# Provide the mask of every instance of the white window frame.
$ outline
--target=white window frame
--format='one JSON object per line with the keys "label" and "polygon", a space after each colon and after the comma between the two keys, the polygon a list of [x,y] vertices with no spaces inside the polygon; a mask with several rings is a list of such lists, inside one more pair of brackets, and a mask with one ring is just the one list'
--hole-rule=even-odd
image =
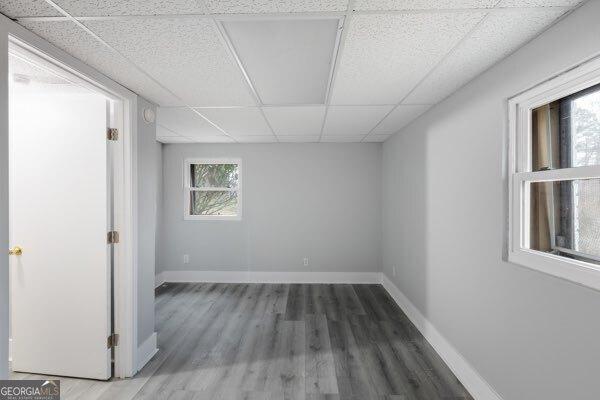
{"label": "white window frame", "polygon": [[532,172],[532,124],[531,111],[536,108],[591,87],[600,83],[600,59],[594,59],[569,70],[508,100],[509,122],[508,182],[509,201],[508,238],[508,261],[549,274],[595,289],[600,291],[600,265],[534,250],[528,248],[529,236],[529,203],[527,186],[534,182],[550,182],[568,179],[579,179],[600,178],[600,166],[589,166]]}
{"label": "white window frame", "polygon": [[[242,160],[238,158],[188,158],[184,160],[183,188],[184,190],[184,220],[190,220],[213,221],[241,221],[242,217]],[[221,215],[194,215],[190,213],[191,191],[206,190],[226,191],[237,192],[238,196],[237,213],[235,216]],[[190,167],[194,164],[236,164],[238,167],[238,185],[236,189],[228,188],[206,188],[200,189],[191,187],[191,182]]]}

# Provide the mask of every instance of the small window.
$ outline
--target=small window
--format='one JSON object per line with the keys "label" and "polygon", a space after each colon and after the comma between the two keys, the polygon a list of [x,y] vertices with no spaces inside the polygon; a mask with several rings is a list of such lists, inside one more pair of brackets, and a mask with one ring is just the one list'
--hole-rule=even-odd
{"label": "small window", "polygon": [[185,193],[185,218],[195,220],[241,220],[241,160],[205,159],[188,159],[184,165]]}
{"label": "small window", "polygon": [[542,271],[600,290],[600,63],[582,66],[526,92],[510,101],[510,179],[509,260]]}

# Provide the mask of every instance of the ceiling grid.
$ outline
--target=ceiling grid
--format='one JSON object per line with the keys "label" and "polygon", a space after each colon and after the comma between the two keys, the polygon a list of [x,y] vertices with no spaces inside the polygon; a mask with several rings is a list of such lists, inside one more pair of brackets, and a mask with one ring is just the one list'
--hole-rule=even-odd
{"label": "ceiling grid", "polygon": [[[181,97],[159,82],[152,76],[132,61],[125,55],[116,49],[96,34],[90,29],[71,15],[52,0],[44,0],[50,5],[82,29],[104,45],[121,56],[142,73],[170,93],[175,97],[181,100]],[[235,142],[237,141],[232,137],[229,134],[198,111],[186,103],[187,108],[202,118],[211,125]],[[186,137],[180,133],[179,133],[181,137]]]}
{"label": "ceiling grid", "polygon": [[333,64],[331,80],[325,103],[325,112],[322,123],[318,141],[322,141],[323,135],[331,101],[332,93],[342,56],[352,17],[353,7],[355,0],[348,0],[348,4],[346,10],[346,14],[344,20],[343,19],[342,31],[337,48],[337,50]]}
{"label": "ceiling grid", "polygon": [[279,139],[265,115],[261,107],[262,103],[260,98],[254,86],[241,61],[237,55],[229,38],[222,25],[218,19],[213,17],[212,20],[225,47],[244,77],[244,80],[250,93],[253,97],[256,105],[260,112],[262,117],[276,141],[279,142]]}
{"label": "ceiling grid", "polygon": [[[383,122],[389,116],[401,106],[406,99],[428,78],[448,57],[458,49],[461,45],[478,28],[489,15],[489,13],[485,13],[476,25],[475,24],[469,32],[465,35],[441,58],[437,64],[436,64],[427,72],[423,76],[406,95],[402,97],[394,107],[362,138],[360,142],[364,142]],[[501,0],[496,0],[495,8]],[[401,127],[399,127],[398,132]]]}
{"label": "ceiling grid", "polygon": [[[0,12],[77,56],[74,39],[66,36],[81,28],[94,42],[122,59],[100,64],[98,56],[83,60],[158,105],[157,132],[162,142],[228,142],[251,143],[274,142],[369,142],[385,140],[479,74],[538,35],[581,4],[580,0],[283,0],[272,2],[257,0],[140,0],[126,2],[116,0],[6,0],[0,7]],[[330,68],[322,103],[313,104],[279,101],[275,104],[263,104],[261,93],[266,87],[256,88],[252,72],[248,70],[224,24],[249,21],[308,21],[324,18],[338,20],[338,30],[330,60],[308,54],[302,58],[319,62],[327,61]],[[284,47],[280,53],[292,60],[299,55]],[[298,91],[320,88],[308,81]],[[289,92],[293,85],[283,81],[281,93]],[[59,23],[75,25],[73,29],[57,29]],[[94,51],[102,52],[93,45],[84,55]],[[272,43],[281,46],[281,41],[273,37]],[[179,30],[169,37],[170,29]]]}

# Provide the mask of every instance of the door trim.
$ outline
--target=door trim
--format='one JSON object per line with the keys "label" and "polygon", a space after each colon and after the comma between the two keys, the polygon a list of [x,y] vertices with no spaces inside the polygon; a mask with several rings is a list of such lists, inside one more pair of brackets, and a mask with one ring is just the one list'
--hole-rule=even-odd
{"label": "door trim", "polygon": [[[0,71],[8,71],[8,44],[13,42],[76,76],[84,83],[122,103],[121,137],[116,146],[115,157],[117,161],[115,168],[115,225],[120,233],[120,243],[116,249],[114,282],[115,286],[114,306],[115,310],[115,330],[120,334],[120,343],[115,352],[115,365],[114,376],[120,378],[132,377],[137,371],[137,253],[136,211],[137,199],[137,176],[135,168],[136,158],[135,152],[137,129],[137,95],[107,77],[4,16],[0,15],[0,51],[7,54],[0,55]],[[8,173],[8,73],[0,75],[0,116],[2,120],[2,128],[0,132],[0,159],[3,163],[0,170],[5,169]],[[5,293],[0,292],[0,326],[7,329],[0,331],[1,347],[0,376],[1,380],[8,375],[8,350],[8,313],[3,311],[8,308],[8,289]],[[0,237],[0,245],[7,249],[8,225],[4,223]],[[0,262],[3,276],[8,273],[8,257],[5,252],[0,252],[2,258]],[[0,198],[0,220],[8,219],[8,208]],[[0,185],[8,188],[7,174],[3,172],[0,176]]]}

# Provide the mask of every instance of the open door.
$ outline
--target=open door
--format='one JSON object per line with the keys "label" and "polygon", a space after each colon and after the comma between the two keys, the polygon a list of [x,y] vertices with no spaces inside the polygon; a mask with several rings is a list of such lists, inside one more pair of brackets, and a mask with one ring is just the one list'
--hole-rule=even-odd
{"label": "open door", "polygon": [[12,255],[10,264],[12,371],[100,379],[108,379],[111,375],[111,351],[107,345],[107,339],[111,333],[111,250],[107,242],[107,233],[110,229],[110,199],[107,133],[108,102],[106,97],[75,84],[12,53],[10,57],[9,138],[10,178],[10,242]]}

